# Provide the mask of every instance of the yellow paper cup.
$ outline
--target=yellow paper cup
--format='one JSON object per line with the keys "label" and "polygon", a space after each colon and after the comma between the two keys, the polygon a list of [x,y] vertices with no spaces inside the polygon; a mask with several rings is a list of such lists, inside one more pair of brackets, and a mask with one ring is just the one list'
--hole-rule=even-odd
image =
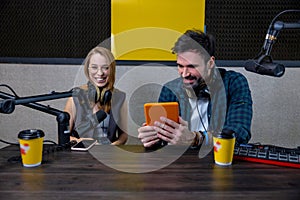
{"label": "yellow paper cup", "polygon": [[42,159],[43,145],[43,141],[44,133],[42,130],[30,129],[28,130],[24,130],[20,132],[19,132],[18,136],[20,145],[20,151],[22,159],[23,166],[26,167],[32,167],[39,166],[41,163]]}
{"label": "yellow paper cup", "polygon": [[222,135],[218,135],[213,137],[214,147],[214,158],[215,162],[217,165],[226,166],[231,165],[232,163],[234,151],[235,142],[235,138],[234,136],[230,137],[222,137]]}

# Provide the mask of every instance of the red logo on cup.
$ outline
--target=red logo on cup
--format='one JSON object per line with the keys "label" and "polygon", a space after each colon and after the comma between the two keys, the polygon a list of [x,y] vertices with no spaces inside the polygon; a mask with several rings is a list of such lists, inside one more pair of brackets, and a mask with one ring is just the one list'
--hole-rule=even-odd
{"label": "red logo on cup", "polygon": [[221,144],[218,140],[214,145],[214,152],[218,152],[221,147]]}
{"label": "red logo on cup", "polygon": [[26,155],[26,154],[30,147],[29,144],[25,143],[24,144],[20,144],[20,146],[21,150],[20,150],[22,155]]}

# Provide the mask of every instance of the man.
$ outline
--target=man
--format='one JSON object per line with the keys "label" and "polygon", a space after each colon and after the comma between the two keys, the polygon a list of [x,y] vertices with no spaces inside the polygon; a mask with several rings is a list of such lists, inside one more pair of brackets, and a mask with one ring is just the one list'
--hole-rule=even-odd
{"label": "man", "polygon": [[178,102],[180,109],[179,124],[167,118],[161,117],[161,122],[155,122],[154,126],[147,126],[146,124],[138,129],[138,136],[145,147],[161,146],[167,144],[181,144],[190,145],[193,147],[200,147],[204,140],[213,134],[220,133],[227,135],[235,135],[237,143],[246,143],[250,140],[251,136],[250,130],[252,117],[252,101],[251,94],[247,80],[242,74],[215,67],[215,42],[213,37],[198,30],[188,30],[178,39],[172,50],[177,56],[177,64],[180,77],[163,85],[158,102]]}

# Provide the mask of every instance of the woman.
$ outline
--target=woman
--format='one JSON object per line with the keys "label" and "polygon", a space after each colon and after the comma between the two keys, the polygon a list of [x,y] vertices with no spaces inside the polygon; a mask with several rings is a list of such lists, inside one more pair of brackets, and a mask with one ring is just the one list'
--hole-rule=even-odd
{"label": "woman", "polygon": [[[125,93],[115,88],[114,88],[116,68],[116,64],[115,59],[110,50],[97,46],[89,52],[85,60],[84,69],[84,73],[88,79],[88,83],[80,87],[80,91],[79,94],[74,95],[68,99],[64,110],[70,114],[70,125],[71,135],[83,138],[92,138],[97,139],[99,143],[110,143],[113,145],[125,144],[128,136],[126,132],[127,116],[127,110],[125,104]],[[99,122],[96,126],[82,132],[81,132],[75,128],[90,121],[94,113],[102,114],[102,119],[98,120]],[[71,136],[71,140],[76,139]],[[106,114],[103,115],[104,111]]]}

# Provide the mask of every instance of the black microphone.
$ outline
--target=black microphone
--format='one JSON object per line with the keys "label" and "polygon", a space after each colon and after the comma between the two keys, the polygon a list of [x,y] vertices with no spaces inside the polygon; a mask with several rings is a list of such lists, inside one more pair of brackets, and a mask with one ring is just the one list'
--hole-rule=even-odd
{"label": "black microphone", "polygon": [[275,63],[273,63],[272,56],[271,58],[270,53],[272,49],[272,47],[276,40],[279,33],[279,30],[274,30],[270,27],[266,36],[265,41],[260,54],[256,58],[247,60],[245,63],[245,68],[248,72],[249,71],[263,75],[267,75],[276,77],[280,77],[284,74],[285,70],[285,69],[284,65]]}
{"label": "black microphone", "polygon": [[285,23],[281,21],[277,21],[274,23],[275,19],[282,14],[288,12],[300,12],[300,10],[287,10],[278,14],[272,21],[268,29],[262,49],[258,56],[253,59],[249,60],[246,61],[245,65],[245,69],[248,71],[254,72],[263,75],[267,75],[271,76],[280,77],[285,73],[285,69],[284,65],[276,63],[273,63],[272,58],[270,55],[272,48],[273,45],[277,39],[279,32],[284,29],[299,29],[300,27],[300,20],[296,23]]}
{"label": "black microphone", "polygon": [[248,60],[247,60],[245,64],[245,68],[248,72],[249,71],[263,75],[267,75],[276,77],[280,77],[285,73],[285,69],[284,65],[276,63],[273,63],[273,62],[270,56],[262,55],[264,56],[259,59],[255,60],[256,59]]}
{"label": "black microphone", "polygon": [[90,130],[94,128],[107,117],[106,111],[100,110],[94,114],[87,117],[88,119],[84,122],[78,125],[75,129],[75,131],[79,134],[76,136],[77,135],[73,135],[78,138],[81,136],[81,137]]}

